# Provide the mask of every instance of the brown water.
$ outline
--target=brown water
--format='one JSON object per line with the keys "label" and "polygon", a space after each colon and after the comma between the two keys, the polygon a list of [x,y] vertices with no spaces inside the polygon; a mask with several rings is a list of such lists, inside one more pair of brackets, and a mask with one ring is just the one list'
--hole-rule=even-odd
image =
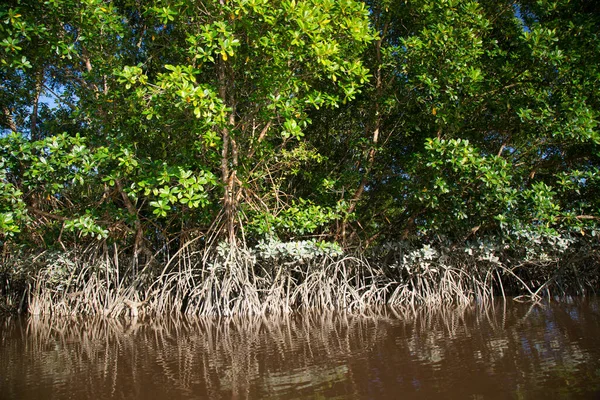
{"label": "brown water", "polygon": [[355,316],[329,313],[296,315],[278,319],[248,318],[214,320],[196,319],[152,321],[140,320],[134,322],[103,319],[0,320],[0,399],[305,399],[593,399],[600,398],[600,300],[572,300],[533,306],[510,301],[485,312],[471,310],[403,312],[388,310],[380,316]]}

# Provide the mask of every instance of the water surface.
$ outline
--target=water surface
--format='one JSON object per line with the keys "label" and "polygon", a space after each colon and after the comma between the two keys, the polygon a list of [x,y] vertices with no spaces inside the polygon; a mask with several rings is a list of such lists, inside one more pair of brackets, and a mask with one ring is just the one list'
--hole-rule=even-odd
{"label": "water surface", "polygon": [[0,399],[320,399],[600,399],[600,301],[596,299],[568,299],[537,305],[499,302],[489,310],[402,311],[389,309],[377,315],[348,315],[340,313],[309,313],[278,318],[179,319],[123,321],[108,319],[7,319],[0,322]]}

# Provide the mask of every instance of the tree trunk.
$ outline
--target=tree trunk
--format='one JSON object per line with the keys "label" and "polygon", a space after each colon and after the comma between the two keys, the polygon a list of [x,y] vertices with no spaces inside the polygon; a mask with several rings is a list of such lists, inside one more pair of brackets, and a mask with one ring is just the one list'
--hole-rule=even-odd
{"label": "tree trunk", "polygon": [[44,68],[41,68],[36,75],[36,79],[35,94],[33,106],[30,121],[31,121],[30,128],[30,136],[32,141],[35,141],[41,139],[37,133],[37,121],[39,102],[44,82],[44,77],[43,79],[44,72]]}
{"label": "tree trunk", "polygon": [[134,275],[137,275],[137,270],[140,263],[140,254],[143,254],[146,258],[143,263],[151,262],[153,257],[152,251],[145,246],[144,239],[144,232],[142,224],[139,218],[138,211],[125,192],[121,182],[118,178],[115,182],[115,185],[123,201],[126,208],[131,215],[135,217],[134,223],[135,233],[133,252],[133,257]]}
{"label": "tree trunk", "polygon": [[222,202],[225,219],[224,225],[226,232],[226,238],[231,245],[236,245],[237,221],[237,217],[239,198],[238,194],[239,188],[237,175],[238,159],[238,148],[236,140],[231,134],[231,128],[235,127],[236,120],[235,116],[236,110],[236,104],[233,83],[234,80],[232,67],[221,58],[219,59],[218,68],[219,94],[226,105],[231,109],[227,123],[221,130],[223,145],[221,155],[221,178],[224,189],[224,193]]}

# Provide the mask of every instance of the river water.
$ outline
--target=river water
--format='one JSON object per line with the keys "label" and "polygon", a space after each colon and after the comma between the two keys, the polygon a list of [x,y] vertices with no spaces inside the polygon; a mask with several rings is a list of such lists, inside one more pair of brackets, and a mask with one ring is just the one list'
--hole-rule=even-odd
{"label": "river water", "polygon": [[279,318],[177,319],[152,320],[76,319],[7,319],[0,321],[0,399],[405,399],[600,399],[600,301],[596,298],[548,301],[540,305],[523,304],[508,300],[486,310],[464,309],[402,311],[389,309],[366,315],[350,315],[339,313],[307,313]]}

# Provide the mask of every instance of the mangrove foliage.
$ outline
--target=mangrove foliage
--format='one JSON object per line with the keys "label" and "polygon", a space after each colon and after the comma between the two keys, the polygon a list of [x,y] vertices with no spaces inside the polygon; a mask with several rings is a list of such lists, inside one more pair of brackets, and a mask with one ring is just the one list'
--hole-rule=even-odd
{"label": "mangrove foliage", "polygon": [[83,313],[113,315],[143,312],[214,314],[287,312],[297,308],[356,308],[376,304],[433,304],[485,302],[495,295],[518,294],[530,297],[597,290],[599,281],[600,163],[600,4],[583,0],[71,0],[7,0],[0,7],[0,227],[2,308],[40,313]]}

